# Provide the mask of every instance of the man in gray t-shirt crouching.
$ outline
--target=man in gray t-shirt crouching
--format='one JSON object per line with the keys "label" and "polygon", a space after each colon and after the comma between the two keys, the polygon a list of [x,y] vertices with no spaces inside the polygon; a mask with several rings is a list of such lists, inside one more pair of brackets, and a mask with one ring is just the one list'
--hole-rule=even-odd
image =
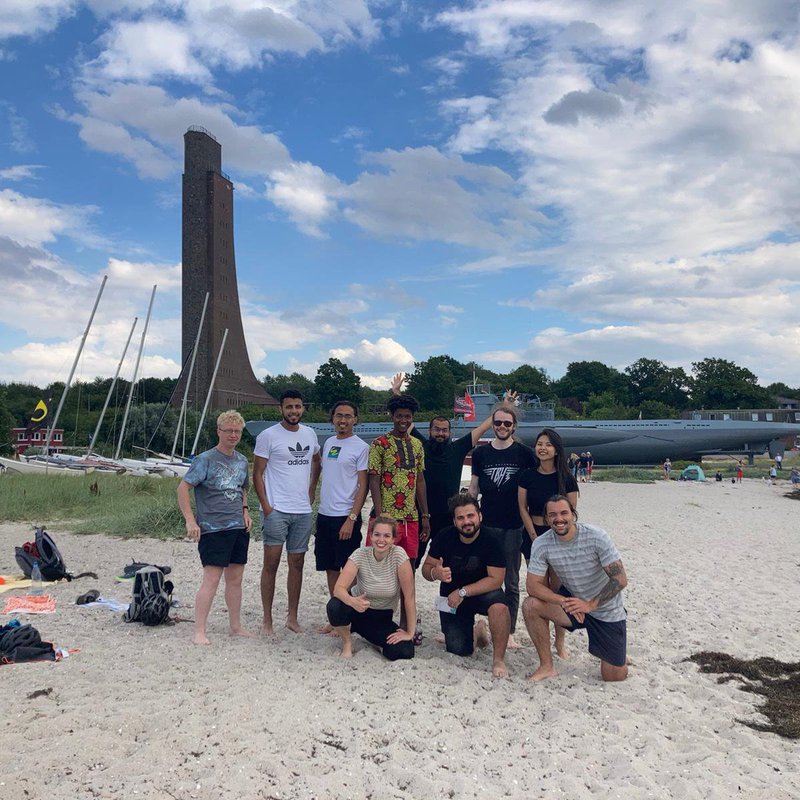
{"label": "man in gray t-shirt crouching", "polygon": [[[551,529],[533,541],[526,586],[529,596],[522,606],[527,628],[538,654],[541,666],[529,677],[536,682],[556,675],[549,640],[549,621],[571,631],[585,627],[589,638],[589,653],[601,659],[601,675],[604,681],[620,681],[626,679],[628,672],[626,649],[626,613],[623,603],[622,591],[627,584],[627,577],[619,554],[610,537],[602,528],[577,523],[577,512],[566,497],[557,494],[546,502],[543,514]],[[547,584],[547,567],[555,571],[563,584],[558,592],[552,591]]]}

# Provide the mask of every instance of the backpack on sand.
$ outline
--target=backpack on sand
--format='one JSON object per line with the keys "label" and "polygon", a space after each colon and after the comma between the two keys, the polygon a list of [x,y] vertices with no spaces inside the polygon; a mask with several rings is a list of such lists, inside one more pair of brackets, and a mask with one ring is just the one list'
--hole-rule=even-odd
{"label": "backpack on sand", "polygon": [[45,531],[44,527],[36,528],[34,541],[24,543],[22,547],[15,547],[15,558],[25,577],[30,578],[34,562],[38,561],[43,581],[56,581],[64,579],[71,581],[76,578],[91,577],[97,579],[97,575],[92,572],[85,572],[75,576],[67,572],[63,557],[51,536]]}
{"label": "backpack on sand", "polygon": [[159,625],[168,621],[173,589],[173,582],[165,580],[163,571],[154,566],[146,566],[136,572],[132,592],[132,599],[128,609],[123,616],[124,621],[129,622],[139,621],[146,625],[151,626]]}

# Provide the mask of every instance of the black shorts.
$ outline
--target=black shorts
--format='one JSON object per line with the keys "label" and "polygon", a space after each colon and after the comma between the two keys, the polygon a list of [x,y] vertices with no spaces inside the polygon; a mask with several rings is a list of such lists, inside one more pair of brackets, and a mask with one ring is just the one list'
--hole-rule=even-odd
{"label": "black shorts", "polygon": [[487,616],[490,607],[495,604],[507,605],[505,595],[502,590],[494,590],[484,594],[465,598],[459,606],[455,614],[439,611],[441,628],[445,637],[446,651],[461,656],[468,656],[472,654],[474,649],[473,627],[476,614]]}
{"label": "black shorts", "polygon": [[232,564],[246,564],[250,539],[249,535],[245,529],[230,529],[222,531],[211,532],[202,534],[198,543],[198,549],[202,565],[207,566],[226,567]]}
{"label": "black shorts", "polygon": [[[626,665],[626,620],[608,622],[597,619],[590,614],[585,614],[583,623],[578,622],[576,618],[565,611],[571,622],[571,627],[565,629],[571,631],[583,628],[587,630],[589,642],[589,650],[590,654],[614,666],[621,667]],[[566,597],[572,597],[571,593],[562,586],[558,592]]]}
{"label": "black shorts", "polygon": [[343,540],[339,539],[339,532],[343,524],[348,518],[347,516],[333,517],[318,513],[317,517],[314,550],[317,571],[334,571],[342,569],[350,555],[361,546],[362,537],[361,530],[362,521],[360,515],[353,524],[353,530],[350,539]]}

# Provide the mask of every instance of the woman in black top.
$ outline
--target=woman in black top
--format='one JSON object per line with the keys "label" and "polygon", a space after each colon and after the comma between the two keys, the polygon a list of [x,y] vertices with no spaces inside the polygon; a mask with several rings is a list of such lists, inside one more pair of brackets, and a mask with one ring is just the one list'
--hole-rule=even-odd
{"label": "woman in black top", "polygon": [[[570,472],[568,459],[565,452],[561,438],[554,429],[544,428],[535,439],[534,450],[538,463],[537,467],[524,470],[520,476],[518,488],[518,500],[520,513],[527,536],[523,536],[522,551],[526,561],[530,561],[532,542],[538,536],[550,529],[543,516],[546,501],[554,495],[559,494],[567,497],[572,505],[576,508],[579,490],[577,481]],[[556,625],[556,650],[560,656],[566,656],[564,629]],[[548,570],[548,585],[554,592],[560,587],[560,581],[553,571]]]}

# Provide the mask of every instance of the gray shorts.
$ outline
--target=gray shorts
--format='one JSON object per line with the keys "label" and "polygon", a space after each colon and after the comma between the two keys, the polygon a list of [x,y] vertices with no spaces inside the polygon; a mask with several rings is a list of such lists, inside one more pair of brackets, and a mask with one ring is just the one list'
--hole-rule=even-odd
{"label": "gray shorts", "polygon": [[262,522],[262,540],[264,545],[277,546],[286,545],[287,553],[305,553],[308,549],[312,525],[312,513],[294,514],[281,512],[274,509]]}

